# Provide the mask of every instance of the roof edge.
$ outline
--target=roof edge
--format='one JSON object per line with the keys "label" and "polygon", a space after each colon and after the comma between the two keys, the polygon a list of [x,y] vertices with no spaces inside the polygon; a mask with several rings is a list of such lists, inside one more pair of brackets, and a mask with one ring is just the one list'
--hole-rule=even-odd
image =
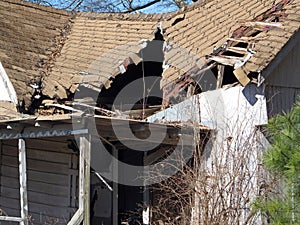
{"label": "roof edge", "polygon": [[265,79],[269,77],[269,76],[274,70],[281,62],[292,50],[300,40],[300,30],[298,27],[298,29],[291,37],[283,47],[278,53],[275,57],[267,66],[261,73],[262,75]]}
{"label": "roof edge", "polygon": [[19,5],[25,7],[32,8],[37,10],[41,10],[41,11],[53,13],[61,15],[67,15],[65,16],[72,14],[73,12],[65,10],[52,7],[30,2],[25,0],[2,0],[0,1],[6,2],[10,4]]}

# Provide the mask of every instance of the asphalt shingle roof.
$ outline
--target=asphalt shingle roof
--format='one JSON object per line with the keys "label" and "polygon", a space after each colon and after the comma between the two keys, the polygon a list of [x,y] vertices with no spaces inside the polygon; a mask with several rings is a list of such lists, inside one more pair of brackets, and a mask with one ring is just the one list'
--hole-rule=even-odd
{"label": "asphalt shingle roof", "polygon": [[[96,84],[102,83],[108,87],[111,78],[120,72],[119,64],[130,57],[133,62],[141,60],[135,55],[142,47],[143,39],[152,40],[157,27],[162,28],[165,41],[171,46],[171,50],[165,51],[165,64],[169,66],[164,70],[161,85],[163,87],[191,69],[195,64],[193,60],[198,60],[196,64],[201,68],[208,60],[217,61],[224,58],[224,52],[235,46],[239,42],[228,39],[245,40],[250,43],[252,54],[243,65],[236,69],[236,75],[246,76],[251,72],[263,71],[299,29],[300,25],[300,0],[224,0],[209,0],[193,4],[185,9],[174,13],[151,15],[114,14],[104,13],[100,14],[90,13],[73,13],[17,0],[1,0],[0,5],[0,59],[16,90],[20,102],[24,101],[26,108],[30,105],[31,99],[35,91],[29,84],[38,84],[42,90],[43,94],[51,98],[67,98],[70,93],[74,93],[79,83],[84,82],[89,83],[89,79]],[[280,23],[280,27],[273,27],[254,25],[249,22],[259,22]],[[226,47],[220,53],[212,55],[215,49],[220,47],[226,43]],[[91,76],[85,78],[82,74],[94,75],[93,73],[97,74],[97,81],[93,80]],[[194,58],[185,59],[186,55],[183,51],[188,52]],[[269,21],[270,17],[280,14],[275,21]],[[264,15],[272,13],[267,19]],[[255,30],[260,31],[253,36]]]}

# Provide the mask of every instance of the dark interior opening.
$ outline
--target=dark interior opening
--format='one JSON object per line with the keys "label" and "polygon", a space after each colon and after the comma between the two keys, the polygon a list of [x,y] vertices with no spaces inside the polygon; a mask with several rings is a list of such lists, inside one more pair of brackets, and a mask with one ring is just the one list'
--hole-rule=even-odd
{"label": "dark interior opening", "polygon": [[[111,110],[117,109],[123,111],[135,109],[143,109],[155,105],[161,105],[162,101],[162,92],[160,89],[160,81],[163,70],[162,66],[164,59],[163,50],[163,38],[160,30],[157,29],[154,40],[147,42],[147,46],[138,53],[142,61],[136,65],[132,63],[127,68],[126,72],[122,74],[118,74],[112,81],[110,88],[107,89],[103,88],[99,94],[97,100],[97,106]],[[141,224],[142,220],[140,210],[143,203],[144,195],[143,187],[118,184],[117,197],[112,196],[111,201],[107,201],[107,205],[111,207],[113,199],[118,202],[118,221],[120,223],[128,220],[129,224]],[[114,144],[118,152],[117,157],[120,162],[135,166],[143,166],[144,160],[144,151],[139,151],[131,149],[120,142],[115,141]],[[132,132],[138,139],[146,139],[150,133],[148,126],[130,124],[130,128]],[[101,224],[102,220],[104,225],[111,225],[113,221],[104,221],[104,219],[99,217],[96,224]],[[124,176],[129,171],[122,171],[119,167],[118,172],[118,177]],[[99,216],[104,210],[100,211],[100,206],[94,210],[98,210]],[[99,206],[101,201],[99,197],[98,199]],[[101,128],[98,133],[101,135]],[[98,162],[102,164],[108,162]],[[102,189],[98,193],[103,193]],[[108,147],[109,153],[111,152]]]}
{"label": "dark interior opening", "polygon": [[249,36],[254,37],[256,36],[262,32],[261,30],[257,30],[255,31]]}
{"label": "dark interior opening", "polygon": [[[122,222],[127,222],[130,224],[139,224],[136,222],[142,222],[141,206],[143,203],[143,190],[144,190],[142,186],[132,186],[120,184],[118,186],[118,201],[119,221],[119,225]],[[135,151],[128,149],[123,149],[119,152],[118,159],[121,161],[131,165],[143,166],[143,162],[144,152],[142,151]],[[119,176],[123,176],[122,172],[125,173],[129,171],[119,171]]]}
{"label": "dark interior opening", "polygon": [[248,76],[251,80],[258,79],[258,77],[259,73],[257,72],[250,72],[248,75]]}
{"label": "dark interior opening", "polygon": [[248,43],[242,42],[240,42],[235,45],[233,46],[236,47],[247,48],[248,47]]}
{"label": "dark interior opening", "polygon": [[154,40],[148,42],[146,47],[137,54],[144,60],[136,65],[132,63],[127,68],[126,72],[118,75],[112,80],[111,87],[107,89],[103,88],[98,96],[97,104],[102,107],[112,110],[113,109],[117,109],[122,111],[134,109],[140,109],[155,105],[161,105],[162,101],[162,92],[160,89],[160,81],[163,70],[162,65],[164,60],[163,47],[163,38],[160,29],[157,29]]}
{"label": "dark interior opening", "polygon": [[222,85],[226,85],[236,83],[234,82],[238,82],[238,81],[233,72],[234,70],[235,69],[231,66],[225,66],[224,71],[224,75]]}
{"label": "dark interior opening", "polygon": [[230,51],[227,51],[222,54],[223,55],[228,56],[243,57],[244,57],[244,54],[239,53]]}
{"label": "dark interior opening", "polygon": [[[160,83],[162,71],[162,62],[142,62],[137,65],[131,64],[128,67],[127,71],[123,74],[119,74],[113,81],[110,88],[108,89],[103,88],[98,96],[97,104],[104,108],[111,109],[115,108],[123,111],[133,109],[140,109],[147,106],[152,105],[161,105],[162,99],[162,92],[160,89]],[[145,79],[145,85],[142,78],[144,77],[148,77],[151,79]],[[128,107],[134,104],[134,107]],[[154,79],[155,76],[158,79]]]}

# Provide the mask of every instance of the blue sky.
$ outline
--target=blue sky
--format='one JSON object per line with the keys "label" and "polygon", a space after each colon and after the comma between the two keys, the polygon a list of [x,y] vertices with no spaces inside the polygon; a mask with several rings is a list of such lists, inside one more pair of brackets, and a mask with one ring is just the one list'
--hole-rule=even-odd
{"label": "blue sky", "polygon": [[[145,9],[138,11],[141,13],[160,13],[176,11],[178,9],[173,3],[172,5],[172,0],[161,0],[161,2],[159,2]],[[103,11],[103,5],[110,5],[110,9],[109,7],[105,7],[104,10],[115,10],[124,11],[124,8],[121,2],[121,0],[84,0],[85,3],[90,3],[94,4],[93,9],[97,10],[97,6],[102,5],[102,9]],[[52,4],[51,5],[58,8],[63,8],[69,5],[72,0],[29,0],[27,1],[38,2],[39,2],[46,5]],[[143,5],[149,2],[153,0],[144,1],[146,0],[144,0],[133,0],[134,5],[133,6]],[[82,7],[81,10],[87,11],[90,10],[86,7],[84,8]],[[187,0],[188,5],[189,4],[193,1]],[[71,7],[73,7],[78,3],[76,3]],[[80,5],[84,6],[84,4]]]}

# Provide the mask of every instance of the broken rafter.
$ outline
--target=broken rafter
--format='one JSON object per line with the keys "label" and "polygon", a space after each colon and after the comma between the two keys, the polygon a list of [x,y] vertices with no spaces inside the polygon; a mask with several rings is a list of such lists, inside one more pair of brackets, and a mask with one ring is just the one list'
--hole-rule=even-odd
{"label": "broken rafter", "polygon": [[224,73],[225,66],[223,65],[218,65],[218,72],[217,83],[216,88],[221,88],[222,86],[223,81]]}
{"label": "broken rafter", "polygon": [[66,110],[77,112],[83,112],[80,110],[74,109],[74,108],[69,106],[58,104],[47,103],[46,105],[45,103],[45,106],[49,106],[52,107],[50,106],[60,108]]}
{"label": "broken rafter", "polygon": [[259,41],[260,40],[264,40],[264,38],[250,37],[241,37],[239,38],[227,38],[227,41],[237,42],[246,43],[254,43]]}
{"label": "broken rafter", "polygon": [[258,28],[264,30],[268,28],[283,28],[283,27],[282,23],[276,22],[269,22],[253,21],[244,21],[239,23],[244,26],[245,26]]}
{"label": "broken rafter", "polygon": [[89,105],[84,103],[77,102],[73,102],[72,105],[86,107],[86,108],[90,108],[94,110],[98,111],[108,116],[112,116],[113,114],[113,116],[117,115],[117,113],[109,110],[94,106]]}
{"label": "broken rafter", "polygon": [[248,49],[239,47],[227,47],[226,50],[229,51],[241,54],[247,54],[248,53]]}
{"label": "broken rafter", "polygon": [[214,61],[224,65],[232,66],[236,64],[237,63],[241,62],[244,59],[242,58],[237,57],[221,56],[208,56],[208,58]]}
{"label": "broken rafter", "polygon": [[192,78],[198,75],[210,70],[216,66],[217,65],[215,62],[209,65],[210,66],[203,67],[200,69],[196,70],[196,73],[194,70],[194,73],[190,73],[189,74],[190,70],[186,73],[192,77]]}

